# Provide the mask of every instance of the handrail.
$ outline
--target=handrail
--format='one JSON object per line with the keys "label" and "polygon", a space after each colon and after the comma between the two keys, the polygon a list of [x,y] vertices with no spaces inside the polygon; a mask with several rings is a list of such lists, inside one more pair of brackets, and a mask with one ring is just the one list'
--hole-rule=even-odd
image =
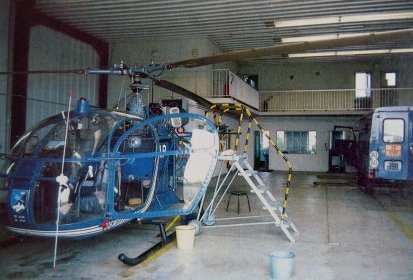
{"label": "handrail", "polygon": [[[260,91],[260,110],[266,112],[289,111],[316,111],[341,110],[348,111],[371,110],[378,107],[389,106],[413,105],[413,88],[376,88],[374,89],[359,90],[353,89],[332,89],[310,90],[294,90],[272,91]],[[359,98],[358,95],[361,90],[365,95]]]}
{"label": "handrail", "polygon": [[[308,111],[312,112],[323,111],[347,111],[356,113],[361,112],[370,111],[378,107],[389,106],[413,105],[413,88],[385,88],[361,89],[324,89],[302,90],[275,90],[257,91],[243,80],[228,69],[210,69],[208,70],[182,70],[164,73],[164,78],[178,84],[204,98],[212,98],[216,99],[225,98],[232,98],[239,102],[250,105],[252,108],[257,109],[262,112],[301,112]],[[161,93],[164,89],[157,89]],[[162,95],[156,94],[157,98]],[[217,101],[220,103],[225,101]]]}
{"label": "handrail", "polygon": [[[220,126],[222,121],[222,115],[230,111],[236,111],[240,112],[239,121],[237,132],[237,136],[235,142],[235,153],[238,149],[239,139],[242,133],[242,129],[241,125],[244,118],[244,111],[249,119],[248,126],[243,151],[244,155],[247,154],[250,132],[252,122],[254,122],[264,136],[268,139],[270,143],[275,149],[278,155],[283,158],[288,168],[287,182],[284,194],[283,210],[282,211],[281,220],[284,220],[286,216],[286,209],[288,202],[288,196],[292,178],[292,165],[291,163],[274,141],[265,130],[248,108],[242,104],[237,103],[233,104],[225,103],[215,104],[210,107],[210,111],[214,111],[218,110],[220,113],[217,125]],[[216,116],[216,114],[213,115]]]}

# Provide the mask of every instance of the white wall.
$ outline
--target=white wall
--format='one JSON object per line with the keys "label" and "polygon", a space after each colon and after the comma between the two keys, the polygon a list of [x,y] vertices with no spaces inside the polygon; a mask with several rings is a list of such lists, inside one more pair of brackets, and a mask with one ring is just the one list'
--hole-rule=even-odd
{"label": "white wall", "polygon": [[[329,134],[333,129],[334,125],[347,126],[351,126],[357,129],[357,123],[358,117],[310,116],[279,116],[277,117],[258,117],[257,120],[263,126],[264,130],[268,130],[272,139],[276,142],[276,131],[282,130],[287,131],[308,131],[315,130],[317,134],[316,137],[316,154],[286,154],[292,165],[294,171],[309,171],[324,172],[328,171],[328,156]],[[275,149],[270,145],[269,156],[269,168],[276,170],[288,170],[284,160],[276,154]],[[254,156],[254,143],[253,138],[254,132],[251,132],[249,149],[248,150],[249,161],[253,166]],[[252,131],[259,130],[253,123]],[[243,130],[246,131],[246,124],[245,121]],[[245,141],[241,139],[241,145]]]}
{"label": "white wall", "polygon": [[379,59],[364,59],[336,61],[332,61],[295,62],[292,58],[287,62],[275,64],[241,64],[239,69],[240,73],[254,74],[258,74],[258,83],[260,91],[267,90],[304,90],[327,89],[354,89],[354,72],[368,72],[372,73],[372,88],[380,88],[380,75],[382,71],[397,71],[399,74],[399,88],[413,87],[413,77],[410,69],[413,62],[413,55],[399,55],[397,56],[390,56]]}
{"label": "white wall", "polygon": [[[93,75],[63,74],[30,74],[28,78],[27,108],[26,127],[27,129],[39,121],[47,117],[58,113],[62,110],[67,110],[67,106],[69,99],[69,92],[72,92],[72,106],[74,106],[77,99],[81,97],[87,98],[93,106],[98,104],[98,77]],[[29,70],[45,70],[56,69],[60,70],[69,69],[81,69],[85,67],[97,67],[99,59],[94,49],[89,45],[74,39],[66,35],[43,26],[36,26],[31,29],[30,36],[29,59]]]}
{"label": "white wall", "polygon": [[[9,55],[9,18],[10,0],[4,0],[0,2],[0,71],[8,71]],[[0,75],[0,152],[4,153],[7,149],[7,140],[8,136],[7,121],[7,106],[8,84],[8,75]]]}

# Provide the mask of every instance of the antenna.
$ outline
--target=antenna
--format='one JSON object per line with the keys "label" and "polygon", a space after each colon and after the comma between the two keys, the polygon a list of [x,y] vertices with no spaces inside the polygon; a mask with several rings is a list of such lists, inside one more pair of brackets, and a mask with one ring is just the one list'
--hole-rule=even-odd
{"label": "antenna", "polygon": [[68,131],[70,119],[70,110],[71,104],[72,94],[70,91],[67,117],[66,119],[64,113],[62,110],[62,115],[66,122],[64,145],[62,160],[61,172],[59,176],[56,177],[56,182],[60,183],[59,184],[58,194],[57,201],[57,210],[56,227],[55,240],[54,249],[54,253],[53,268],[57,267],[56,266],[57,249],[60,218],[60,207],[61,193],[64,188],[68,188],[67,181],[68,183],[68,177],[64,175],[65,154],[66,154],[67,143]]}

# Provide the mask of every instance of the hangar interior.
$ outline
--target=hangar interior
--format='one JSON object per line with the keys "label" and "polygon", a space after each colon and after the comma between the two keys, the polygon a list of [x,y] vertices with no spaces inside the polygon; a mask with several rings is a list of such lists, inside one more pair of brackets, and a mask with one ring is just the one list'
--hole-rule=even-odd
{"label": "hangar interior", "polygon": [[[86,98],[93,107],[113,108],[122,104],[130,89],[128,76],[75,74],[72,69],[102,68],[117,64],[144,65],[194,59],[248,49],[365,35],[375,33],[410,30],[410,38],[331,48],[321,46],[311,50],[230,60],[217,63],[207,63],[195,68],[179,67],[159,73],[163,79],[175,83],[212,103],[242,104],[252,111],[261,127],[252,126],[246,155],[250,164],[281,202],[288,195],[288,213],[300,232],[292,243],[275,225],[206,228],[195,239],[194,248],[188,252],[168,247],[152,259],[129,269],[115,258],[121,252],[136,256],[158,240],[156,227],[149,225],[130,225],[99,236],[77,241],[60,240],[57,254],[58,268],[52,272],[53,240],[34,237],[22,239],[1,228],[1,267],[6,279],[51,278],[93,279],[102,277],[140,279],[270,279],[270,252],[278,250],[292,251],[295,255],[292,279],[413,279],[413,201],[411,181],[403,185],[387,184],[368,195],[357,183],[358,170],[352,162],[354,154],[334,155],[334,139],[368,141],[366,123],[371,121],[373,111],[378,107],[413,106],[413,79],[411,66],[413,62],[413,3],[409,1],[368,0],[358,1],[243,1],[237,0],[209,1],[51,0],[5,0],[0,2],[0,73],[14,72],[14,75],[0,75],[0,153],[7,153],[25,131],[47,117],[67,110],[69,93],[75,99]],[[238,176],[228,190],[246,192],[248,196],[232,197],[227,193],[216,213],[220,217],[268,214],[243,177]],[[144,104],[179,100],[181,109],[204,116],[207,107],[173,92],[157,86],[149,80],[144,82]],[[228,149],[234,149],[238,124],[238,114],[227,114],[222,118],[227,130],[221,142]],[[289,170],[263,134],[268,134],[287,157],[293,170],[290,192],[284,193]],[[208,187],[206,198],[212,198],[219,168],[228,163],[220,160]],[[242,132],[249,130],[246,118],[241,123]],[[413,143],[412,127],[406,139]],[[246,142],[244,133],[238,143]],[[1,198],[8,196],[2,189]],[[51,74],[44,70],[58,70]]]}

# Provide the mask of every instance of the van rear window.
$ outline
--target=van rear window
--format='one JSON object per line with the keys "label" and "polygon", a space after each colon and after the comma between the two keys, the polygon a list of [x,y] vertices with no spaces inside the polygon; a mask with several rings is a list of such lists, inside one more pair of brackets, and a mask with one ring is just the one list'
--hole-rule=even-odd
{"label": "van rear window", "polygon": [[404,141],[404,120],[402,119],[385,119],[383,122],[383,142],[390,143],[400,143]]}

